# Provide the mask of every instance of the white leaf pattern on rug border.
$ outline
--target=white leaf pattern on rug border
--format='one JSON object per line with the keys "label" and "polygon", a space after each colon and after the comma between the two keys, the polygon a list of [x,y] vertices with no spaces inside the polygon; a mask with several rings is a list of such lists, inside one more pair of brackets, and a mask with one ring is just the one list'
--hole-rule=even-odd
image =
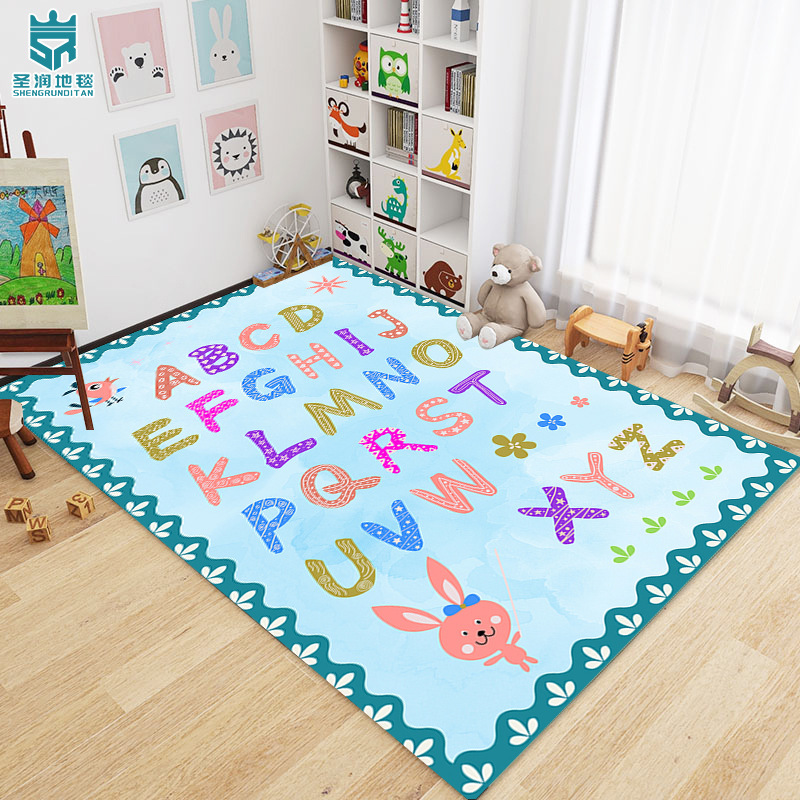
{"label": "white leaf pattern on rug border", "polygon": [[622,626],[618,631],[619,635],[627,636],[632,634],[639,628],[642,623],[642,617],[638,614],[634,614],[631,618],[621,615],[616,615],[615,618],[618,623]]}
{"label": "white leaf pattern on rug border", "polygon": [[317,659],[313,655],[319,648],[319,643],[313,643],[304,648],[299,644],[292,645],[291,651],[303,661],[310,666],[317,664]]}
{"label": "white leaf pattern on rug border", "polygon": [[345,674],[338,679],[334,673],[329,673],[326,677],[327,682],[340,692],[344,696],[348,697],[353,694],[353,689],[348,685],[356,675],[352,672]]}
{"label": "white leaf pattern on rug border", "polygon": [[726,531],[723,529],[719,529],[716,533],[707,530],[703,530],[702,533],[707,539],[706,544],[709,547],[717,547],[726,539],[727,535]]}
{"label": "white leaf pattern on rug border", "polygon": [[743,521],[752,511],[751,505],[744,504],[740,507],[733,505],[728,505],[728,509],[732,512],[732,519],[736,521]]}
{"label": "white leaf pattern on rug border", "polygon": [[599,652],[593,648],[589,647],[582,647],[583,652],[590,660],[585,663],[585,667],[588,669],[596,669],[608,660],[611,654],[611,650],[608,646],[604,645],[600,648]]}
{"label": "white leaf pattern on rug border", "polygon": [[485,784],[489,781],[493,773],[493,767],[489,762],[483,764],[480,772],[473,766],[469,764],[462,765],[462,772],[470,781],[462,786],[462,792],[467,793],[471,793],[483,788]]}
{"label": "white leaf pattern on rug border", "polygon": [[665,602],[672,593],[672,588],[670,584],[665,584],[661,587],[650,584],[645,587],[652,596],[649,601],[653,604],[659,604]]}
{"label": "white leaf pattern on rug border", "polygon": [[678,563],[683,565],[679,571],[684,574],[689,574],[693,572],[700,566],[701,560],[700,556],[696,555],[692,555],[691,560],[683,556],[676,556],[676,560]]}
{"label": "white leaf pattern on rug border", "polygon": [[433,757],[426,755],[425,754],[430,750],[434,743],[432,737],[421,741],[416,747],[412,739],[407,739],[403,742],[403,746],[419,759],[423,763],[429,767],[433,765],[434,761]]}
{"label": "white leaf pattern on rug border", "polygon": [[512,718],[507,721],[509,726],[516,735],[511,736],[508,743],[514,746],[520,746],[529,740],[536,732],[538,728],[538,720],[535,718],[529,718],[526,724],[516,719]]}
{"label": "white leaf pattern on rug border", "polygon": [[382,728],[388,731],[392,726],[392,722],[384,718],[392,711],[393,707],[391,704],[387,704],[375,711],[372,705],[365,706],[363,710],[366,715]]}
{"label": "white leaf pattern on rug border", "polygon": [[[171,534],[169,530],[174,522],[171,521],[160,524],[154,522],[149,525],[149,531],[160,538],[165,538]],[[118,496],[122,492],[117,492],[114,496]],[[117,484],[117,486],[121,486],[124,484]]]}
{"label": "white leaf pattern on rug border", "polygon": [[194,552],[198,547],[199,543],[194,543],[187,545],[179,544],[175,544],[174,552],[180,556],[183,560],[189,561],[193,560],[197,557]]}
{"label": "white leaf pattern on rug border", "polygon": [[575,685],[573,681],[568,681],[562,686],[554,682],[547,682],[546,687],[553,696],[548,701],[549,706],[559,706],[563,704],[574,694],[575,689]]}
{"label": "white leaf pattern on rug border", "polygon": [[204,566],[201,571],[201,575],[211,583],[216,585],[222,583],[224,579],[222,575],[227,568],[226,565],[223,565],[212,569],[208,566]]}
{"label": "white leaf pattern on rug border", "polygon": [[144,501],[135,505],[132,501],[127,503],[125,509],[131,516],[138,517],[144,516],[149,503],[148,501]]}
{"label": "white leaf pattern on rug border", "polygon": [[229,596],[232,601],[240,608],[244,610],[248,610],[253,608],[253,604],[249,602],[256,594],[256,590],[250,590],[240,595],[238,591],[233,591]]}

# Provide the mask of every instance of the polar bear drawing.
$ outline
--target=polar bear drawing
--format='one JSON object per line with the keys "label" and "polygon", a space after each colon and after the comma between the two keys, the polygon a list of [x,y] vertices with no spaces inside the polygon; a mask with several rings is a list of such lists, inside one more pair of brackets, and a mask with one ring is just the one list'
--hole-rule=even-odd
{"label": "polar bear drawing", "polygon": [[155,64],[152,49],[149,42],[142,42],[129,45],[121,48],[121,52],[123,65],[114,67],[110,70],[109,75],[121,104],[125,104],[167,93],[167,87],[164,67]]}

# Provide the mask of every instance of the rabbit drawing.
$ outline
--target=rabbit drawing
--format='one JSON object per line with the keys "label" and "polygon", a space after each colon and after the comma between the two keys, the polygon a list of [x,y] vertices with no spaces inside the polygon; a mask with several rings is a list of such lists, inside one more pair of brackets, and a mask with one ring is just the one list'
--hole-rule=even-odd
{"label": "rabbit drawing", "polygon": [[526,673],[530,671],[529,663],[538,663],[536,659],[528,656],[525,650],[516,644],[521,635],[519,631],[508,641],[511,630],[511,622],[508,614],[502,606],[492,601],[482,600],[475,594],[465,595],[457,579],[447,568],[432,558],[427,558],[428,576],[433,587],[448,603],[443,610],[445,616],[444,621],[420,609],[397,606],[385,606],[371,607],[377,616],[392,627],[403,631],[418,632],[439,628],[439,640],[445,652],[456,658],[466,660],[476,660],[487,658],[486,666],[493,665],[504,659],[511,664],[520,666]]}
{"label": "rabbit drawing", "polygon": [[215,81],[227,80],[241,76],[239,65],[241,57],[238,45],[229,38],[232,22],[232,9],[229,4],[224,7],[221,25],[218,11],[213,7],[209,9],[209,20],[216,40],[212,46],[209,57],[210,63],[215,75]]}

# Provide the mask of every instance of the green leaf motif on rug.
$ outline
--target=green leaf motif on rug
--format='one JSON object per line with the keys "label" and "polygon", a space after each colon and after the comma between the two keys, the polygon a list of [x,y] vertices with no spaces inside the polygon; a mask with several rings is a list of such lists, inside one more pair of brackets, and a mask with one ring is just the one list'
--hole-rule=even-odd
{"label": "green leaf motif on rug", "polygon": [[722,471],[722,467],[718,466],[710,467],[700,466],[700,470],[704,473],[703,479],[708,481],[713,480],[720,475]]}
{"label": "green leaf motif on rug", "polygon": [[646,517],[642,518],[642,521],[647,525],[646,532],[650,534],[656,533],[664,527],[667,521],[665,517],[661,516],[656,520]]}
{"label": "green leaf motif on rug", "polygon": [[694,491],[690,490],[685,494],[681,493],[683,492],[673,491],[672,494],[679,499],[674,503],[678,506],[682,506],[686,505],[694,499],[696,495]]}
{"label": "green leaf motif on rug", "polygon": [[635,552],[635,548],[633,545],[629,545],[625,548],[617,546],[610,546],[610,549],[617,555],[613,560],[614,563],[623,563],[629,559]]}

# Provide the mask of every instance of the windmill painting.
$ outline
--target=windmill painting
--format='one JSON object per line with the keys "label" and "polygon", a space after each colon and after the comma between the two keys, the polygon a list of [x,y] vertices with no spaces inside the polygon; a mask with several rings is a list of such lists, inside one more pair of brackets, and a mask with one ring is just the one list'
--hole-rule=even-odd
{"label": "windmill painting", "polygon": [[0,327],[86,327],[86,316],[74,229],[74,220],[67,162],[63,159],[11,159],[0,162]]}

